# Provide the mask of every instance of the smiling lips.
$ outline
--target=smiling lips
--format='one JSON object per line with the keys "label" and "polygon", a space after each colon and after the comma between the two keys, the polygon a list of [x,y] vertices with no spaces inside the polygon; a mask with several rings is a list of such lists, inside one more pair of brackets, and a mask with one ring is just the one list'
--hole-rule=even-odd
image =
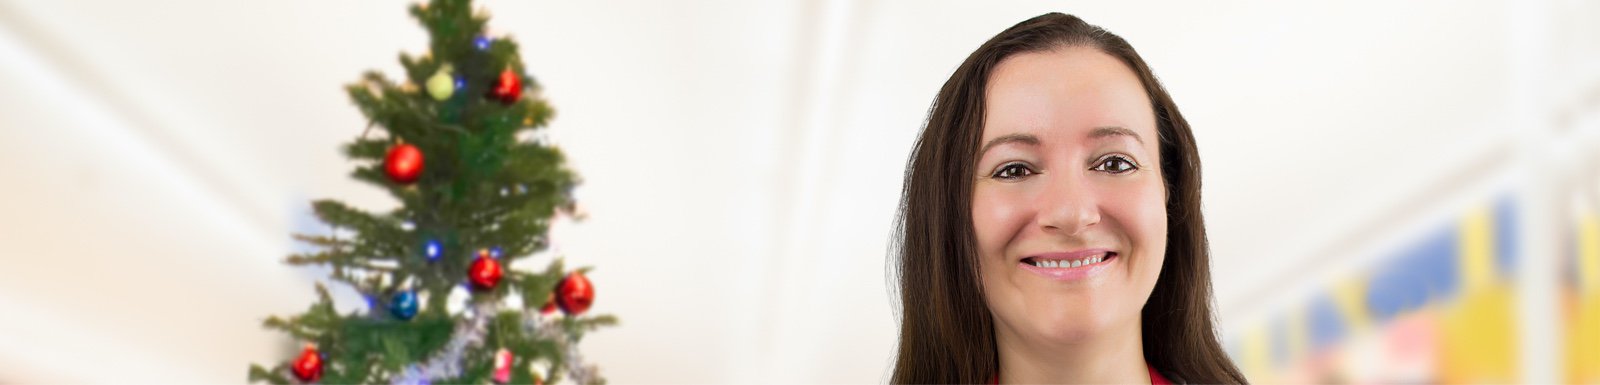
{"label": "smiling lips", "polygon": [[1019,263],[1019,267],[1052,279],[1061,280],[1076,280],[1089,277],[1103,270],[1118,258],[1118,254],[1107,249],[1086,249],[1068,252],[1054,253],[1046,253],[1023,258]]}
{"label": "smiling lips", "polygon": [[1083,258],[1070,260],[1060,259],[1041,259],[1033,257],[1024,260],[1024,262],[1038,267],[1057,268],[1074,268],[1099,263],[1115,255],[1110,253]]}

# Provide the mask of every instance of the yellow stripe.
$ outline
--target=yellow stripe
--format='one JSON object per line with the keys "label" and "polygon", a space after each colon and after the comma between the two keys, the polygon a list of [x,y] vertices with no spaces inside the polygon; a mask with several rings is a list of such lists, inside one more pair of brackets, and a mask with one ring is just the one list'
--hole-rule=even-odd
{"label": "yellow stripe", "polygon": [[1600,383],[1600,295],[1591,294],[1586,296],[1569,297],[1566,307],[1570,315],[1567,320],[1566,367],[1568,383]]}
{"label": "yellow stripe", "polygon": [[1469,292],[1474,289],[1488,287],[1496,282],[1496,276],[1493,253],[1494,247],[1492,215],[1487,207],[1479,206],[1470,210],[1462,217],[1460,225],[1459,249],[1461,261],[1460,275],[1462,292]]}
{"label": "yellow stripe", "polygon": [[1367,330],[1371,323],[1371,317],[1367,305],[1367,283],[1365,277],[1347,279],[1335,285],[1332,292],[1335,302],[1346,328],[1347,339],[1359,332]]}
{"label": "yellow stripe", "polygon": [[1296,362],[1307,356],[1310,344],[1309,340],[1307,308],[1303,303],[1298,306],[1294,306],[1290,311],[1287,320],[1286,334],[1287,362]]}
{"label": "yellow stripe", "polygon": [[1488,206],[1478,206],[1470,210],[1461,218],[1459,248],[1461,286],[1457,300],[1447,306],[1442,320],[1440,346],[1440,380],[1444,383],[1502,383],[1514,381],[1520,371],[1517,359],[1515,297],[1511,287],[1499,279],[1494,257],[1493,218]]}
{"label": "yellow stripe", "polygon": [[1567,315],[1566,376],[1569,383],[1600,383],[1600,217],[1591,211],[1577,213],[1577,243],[1576,264],[1578,280],[1575,292],[1569,292],[1564,305]]}
{"label": "yellow stripe", "polygon": [[1578,247],[1577,264],[1579,280],[1579,286],[1586,295],[1600,295],[1600,219],[1592,213],[1581,213],[1578,228]]}
{"label": "yellow stripe", "polygon": [[1253,382],[1259,382],[1271,372],[1270,361],[1270,345],[1266,328],[1258,324],[1250,327],[1244,337],[1243,355],[1246,371]]}
{"label": "yellow stripe", "polygon": [[1441,373],[1440,383],[1507,383],[1515,381],[1520,371],[1517,340],[1515,294],[1507,284],[1495,284],[1469,290],[1455,303],[1446,309],[1442,321],[1439,356]]}

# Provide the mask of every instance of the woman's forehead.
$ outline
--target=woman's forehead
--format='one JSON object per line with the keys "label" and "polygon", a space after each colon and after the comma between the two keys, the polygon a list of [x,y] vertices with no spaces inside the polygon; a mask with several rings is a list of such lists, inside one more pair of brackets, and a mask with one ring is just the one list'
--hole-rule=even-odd
{"label": "woman's forehead", "polygon": [[1074,137],[1088,136],[1100,127],[1124,127],[1148,139],[1156,136],[1153,109],[1140,81],[1134,72],[1119,60],[1094,48],[1078,47],[1013,55],[1002,61],[991,74],[986,96],[983,138],[987,139],[1022,132],[1045,136],[1066,135]]}

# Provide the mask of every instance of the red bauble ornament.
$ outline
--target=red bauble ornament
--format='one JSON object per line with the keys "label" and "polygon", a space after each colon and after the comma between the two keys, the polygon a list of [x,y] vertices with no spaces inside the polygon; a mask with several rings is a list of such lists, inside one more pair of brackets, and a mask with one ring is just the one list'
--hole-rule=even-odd
{"label": "red bauble ornament", "polygon": [[497,383],[504,384],[510,381],[512,365],[514,356],[509,350],[502,348],[497,351],[494,358],[494,362],[492,377],[493,381]]}
{"label": "red bauble ornament", "polygon": [[557,285],[556,302],[563,312],[569,315],[578,315],[588,310],[594,300],[594,289],[590,281],[580,272],[574,271],[568,275]]}
{"label": "red bauble ornament", "polygon": [[555,299],[555,292],[550,292],[545,303],[540,310],[542,315],[549,315],[553,313],[557,310],[557,305]]}
{"label": "red bauble ornament", "polygon": [[307,344],[301,354],[291,365],[291,370],[294,376],[303,382],[309,383],[318,381],[323,374],[324,362],[324,358],[313,344]]}
{"label": "red bauble ornament", "polygon": [[523,88],[522,79],[512,69],[508,68],[501,72],[491,88],[488,96],[505,104],[509,105],[515,103],[520,97]]}
{"label": "red bauble ornament", "polygon": [[385,160],[384,169],[387,176],[396,183],[403,184],[410,184],[418,179],[423,169],[424,159],[422,152],[415,146],[408,144],[400,144],[390,149]]}
{"label": "red bauble ornament", "polygon": [[502,277],[504,272],[500,263],[496,260],[485,255],[479,255],[469,267],[469,279],[475,288],[485,291],[494,289]]}

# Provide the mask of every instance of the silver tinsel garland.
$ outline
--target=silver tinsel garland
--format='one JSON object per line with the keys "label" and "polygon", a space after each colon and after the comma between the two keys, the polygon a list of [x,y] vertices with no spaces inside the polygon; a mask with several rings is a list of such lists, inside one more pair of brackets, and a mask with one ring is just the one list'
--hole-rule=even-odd
{"label": "silver tinsel garland", "polygon": [[[393,378],[392,384],[430,384],[432,379],[457,377],[461,374],[462,356],[467,349],[481,345],[487,333],[488,324],[499,310],[499,304],[490,302],[472,304],[463,312],[464,316],[457,322],[451,338],[440,352],[421,363],[408,366],[398,375]],[[558,342],[565,354],[565,368],[567,377],[575,384],[591,384],[596,380],[598,368],[592,365],[585,365],[575,342],[554,319],[546,318],[538,310],[524,310],[521,315],[524,332]]]}

